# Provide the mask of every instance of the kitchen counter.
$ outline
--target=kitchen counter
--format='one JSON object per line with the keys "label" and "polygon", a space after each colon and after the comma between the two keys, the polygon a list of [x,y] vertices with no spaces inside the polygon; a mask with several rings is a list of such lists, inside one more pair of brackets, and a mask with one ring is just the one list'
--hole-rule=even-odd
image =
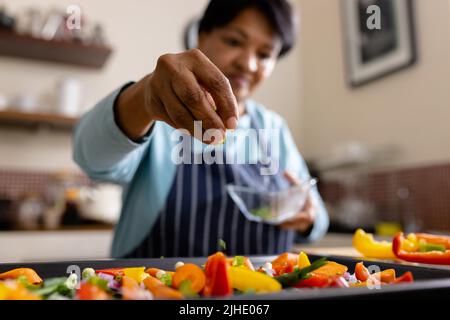
{"label": "kitchen counter", "polygon": [[353,234],[329,233],[323,238],[319,241],[315,243],[309,244],[295,244],[292,251],[297,252],[304,251],[311,254],[324,255],[328,255],[345,256],[357,258],[362,257],[352,246],[352,240]]}
{"label": "kitchen counter", "polygon": [[110,247],[112,241],[113,229],[68,229],[66,230],[44,231],[4,231],[0,232],[0,263],[17,262],[56,261],[71,260],[102,259],[109,257]]}

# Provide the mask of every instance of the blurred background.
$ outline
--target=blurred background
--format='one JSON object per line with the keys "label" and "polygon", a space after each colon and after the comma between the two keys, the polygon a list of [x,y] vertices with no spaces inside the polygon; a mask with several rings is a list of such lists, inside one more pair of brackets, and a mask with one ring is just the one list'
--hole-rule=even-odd
{"label": "blurred background", "polygon": [[[414,231],[448,232],[450,228],[450,62],[450,2],[446,0],[391,1],[387,0],[294,0],[294,4],[300,15],[300,31],[297,46],[288,56],[280,61],[273,75],[257,92],[255,99],[281,114],[287,121],[300,151],[307,161],[313,176],[319,177],[319,187],[330,214],[330,235],[348,237],[358,226],[387,237],[397,230]],[[83,175],[72,160],[71,132],[80,115],[91,108],[97,101],[125,82],[138,79],[152,71],[160,54],[183,51],[186,30],[192,20],[202,14],[208,0],[131,0],[127,1],[87,0],[0,0],[0,262],[97,258],[106,258],[121,205],[121,190],[117,186],[95,183]],[[381,30],[376,28],[376,21],[371,21],[373,28],[362,27],[372,15],[365,10],[374,4],[381,8]]]}

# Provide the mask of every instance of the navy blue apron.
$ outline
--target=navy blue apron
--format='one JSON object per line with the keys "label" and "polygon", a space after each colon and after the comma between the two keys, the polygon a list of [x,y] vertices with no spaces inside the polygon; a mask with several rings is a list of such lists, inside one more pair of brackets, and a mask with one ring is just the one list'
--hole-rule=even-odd
{"label": "navy blue apron", "polygon": [[[153,227],[145,238],[126,258],[162,257],[192,257],[207,256],[219,250],[223,251],[228,255],[275,255],[289,250],[294,241],[295,232],[290,230],[283,230],[276,226],[248,220],[242,213],[228,194],[226,188],[226,184],[236,184],[246,186],[259,186],[266,185],[273,190],[288,187],[288,182],[283,178],[281,173],[271,176],[262,176],[259,171],[263,165],[259,162],[255,164],[178,164],[175,178],[167,198],[166,203]],[[252,119],[252,128],[257,129],[261,127]],[[221,238],[227,246],[224,251],[220,244]]]}

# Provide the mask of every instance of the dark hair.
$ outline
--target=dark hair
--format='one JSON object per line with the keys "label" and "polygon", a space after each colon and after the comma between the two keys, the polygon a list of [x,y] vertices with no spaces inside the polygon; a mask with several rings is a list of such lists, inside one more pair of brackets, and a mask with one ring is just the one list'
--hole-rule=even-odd
{"label": "dark hair", "polygon": [[222,27],[226,25],[234,19],[244,10],[248,8],[254,8],[260,11],[265,17],[275,32],[280,38],[282,43],[282,47],[279,54],[279,58],[284,55],[294,46],[296,35],[296,27],[295,16],[291,4],[286,0],[211,0],[208,5],[199,23],[198,33],[209,32],[216,28]]}

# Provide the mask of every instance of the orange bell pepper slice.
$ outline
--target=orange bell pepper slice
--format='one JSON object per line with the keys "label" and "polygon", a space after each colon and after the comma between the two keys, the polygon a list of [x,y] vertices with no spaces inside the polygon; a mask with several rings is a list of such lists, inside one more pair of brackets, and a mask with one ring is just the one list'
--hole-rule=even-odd
{"label": "orange bell pepper slice", "polygon": [[287,252],[280,255],[275,259],[272,262],[272,269],[274,270],[275,276],[278,276],[283,274],[292,272],[297,265],[298,263],[298,254],[290,253],[291,252]]}
{"label": "orange bell pepper slice", "polygon": [[323,266],[313,271],[312,274],[314,274],[326,276],[330,277],[335,276],[339,276],[344,275],[344,273],[348,270],[347,266],[331,261],[329,261]]}
{"label": "orange bell pepper slice", "polygon": [[43,281],[40,277],[33,269],[29,268],[17,268],[0,274],[0,280],[9,279],[16,279],[20,277],[21,276],[25,276],[27,280],[30,284],[39,284],[43,282]]}
{"label": "orange bell pepper slice", "polygon": [[371,276],[377,279],[378,279],[383,283],[388,283],[386,284],[393,283],[396,279],[396,274],[395,269],[388,269],[372,274]]}
{"label": "orange bell pepper slice", "polygon": [[366,282],[369,278],[371,276],[369,270],[364,266],[363,262],[358,262],[355,266],[355,276],[357,279],[358,280],[362,282]]}

